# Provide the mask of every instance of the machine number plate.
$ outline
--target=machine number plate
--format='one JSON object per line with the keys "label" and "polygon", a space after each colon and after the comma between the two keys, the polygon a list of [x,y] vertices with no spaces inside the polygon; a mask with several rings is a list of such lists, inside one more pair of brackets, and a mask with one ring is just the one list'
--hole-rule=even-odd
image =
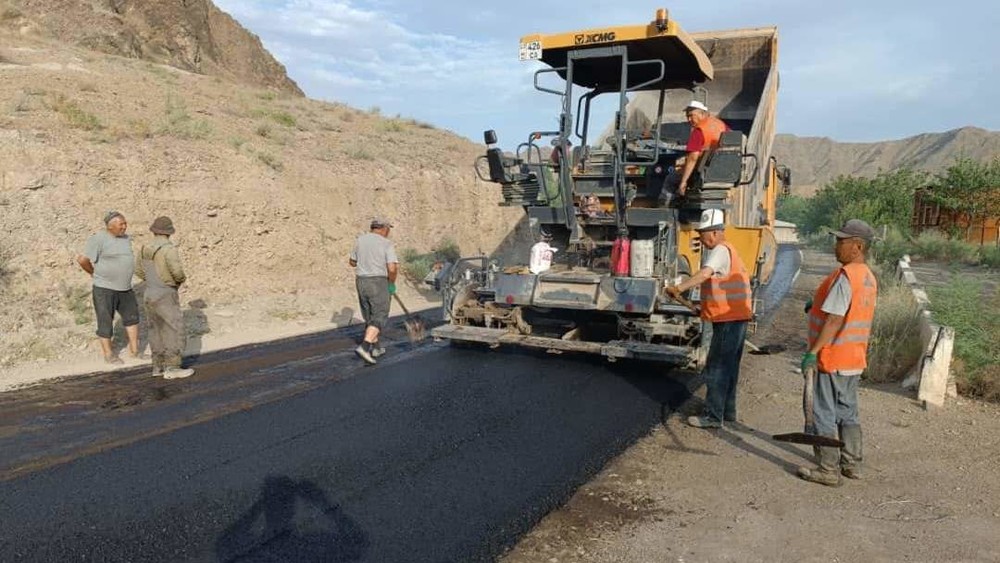
{"label": "machine number plate", "polygon": [[532,41],[525,43],[521,43],[519,51],[519,61],[530,60],[536,60],[541,59],[542,53],[541,41]]}

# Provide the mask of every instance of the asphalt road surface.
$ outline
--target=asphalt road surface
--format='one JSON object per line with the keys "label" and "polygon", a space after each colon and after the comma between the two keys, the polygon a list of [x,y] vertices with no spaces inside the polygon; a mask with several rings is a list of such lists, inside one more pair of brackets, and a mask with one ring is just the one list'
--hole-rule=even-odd
{"label": "asphalt road surface", "polygon": [[453,348],[443,344],[395,345],[376,367],[362,367],[351,351],[357,331],[332,332],[200,357],[198,374],[190,380],[168,381],[148,377],[145,370],[73,379],[0,395],[0,561],[492,561],[610,460],[689,398],[697,378],[653,364],[622,362],[610,365],[598,358]]}
{"label": "asphalt road surface", "polygon": [[[8,466],[9,479],[0,484],[0,559],[40,561],[455,561],[492,559],[598,470],[688,396],[685,379],[667,377],[654,366],[638,363],[616,372],[599,363],[583,359],[462,350],[427,345],[412,352],[396,351],[397,360],[250,408],[77,457],[64,453],[55,465],[33,460],[40,469],[31,472]],[[137,404],[101,418],[104,425],[126,425],[134,418],[163,419],[163,411]],[[183,387],[157,405],[185,400]],[[329,362],[316,361],[299,369],[325,370]],[[34,440],[60,441],[56,424],[49,435]],[[72,430],[68,433],[79,447],[89,445]]]}

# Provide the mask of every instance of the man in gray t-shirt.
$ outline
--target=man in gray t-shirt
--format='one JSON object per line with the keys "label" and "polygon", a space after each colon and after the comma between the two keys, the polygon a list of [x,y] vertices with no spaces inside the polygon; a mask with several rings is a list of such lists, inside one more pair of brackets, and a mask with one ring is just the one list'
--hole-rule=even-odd
{"label": "man in gray t-shirt", "polygon": [[374,218],[370,225],[370,232],[358,237],[349,259],[349,264],[356,269],[356,284],[361,312],[366,324],[364,339],[355,351],[366,363],[375,364],[377,358],[386,351],[378,345],[379,334],[387,322],[390,306],[390,296],[396,292],[395,286],[398,270],[398,261],[393,244],[388,237],[393,224],[384,218]]}
{"label": "man in gray t-shirt", "polygon": [[122,360],[112,353],[113,321],[115,312],[119,313],[126,330],[129,351],[133,358],[140,359],[138,348],[138,332],[139,318],[138,307],[131,283],[135,265],[130,239],[126,234],[127,222],[123,215],[115,210],[104,215],[105,230],[92,235],[86,243],[84,254],[76,257],[81,268],[93,277],[93,300],[97,322],[97,334],[105,361],[111,364],[123,364]]}

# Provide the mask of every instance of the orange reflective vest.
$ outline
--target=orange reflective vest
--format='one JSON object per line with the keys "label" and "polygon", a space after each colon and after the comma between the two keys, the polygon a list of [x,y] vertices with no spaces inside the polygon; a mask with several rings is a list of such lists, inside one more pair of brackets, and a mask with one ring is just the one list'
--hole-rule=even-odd
{"label": "orange reflective vest", "polygon": [[704,150],[716,148],[718,145],[722,134],[730,128],[720,119],[714,116],[710,115],[695,127],[695,128],[701,131],[704,139],[705,145]]}
{"label": "orange reflective vest", "polygon": [[824,373],[865,369],[867,365],[866,357],[877,297],[877,282],[875,276],[865,263],[852,263],[843,266],[829,275],[819,287],[815,294],[812,307],[809,313],[809,346],[811,350],[829,314],[820,310],[834,283],[841,273],[845,274],[850,282],[852,298],[841,329],[834,337],[833,341],[819,350],[817,357],[819,370]]}
{"label": "orange reflective vest", "polygon": [[714,275],[701,284],[701,318],[707,321],[714,322],[743,321],[750,320],[752,316],[751,289],[749,276],[740,257],[733,246],[726,242],[719,243],[729,251],[731,263],[729,276],[719,278]]}

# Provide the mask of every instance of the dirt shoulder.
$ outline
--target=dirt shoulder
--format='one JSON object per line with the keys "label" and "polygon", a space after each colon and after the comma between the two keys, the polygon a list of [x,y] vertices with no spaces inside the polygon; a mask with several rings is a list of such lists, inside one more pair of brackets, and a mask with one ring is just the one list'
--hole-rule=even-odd
{"label": "dirt shoulder", "polygon": [[[197,355],[212,351],[313,333],[363,323],[358,305],[356,292],[340,288],[331,288],[327,291],[284,295],[267,295],[251,300],[221,305],[212,305],[184,298],[186,292],[182,289],[183,312],[188,335],[185,353],[187,364],[197,369]],[[62,351],[59,356],[30,360],[0,368],[0,393],[57,378],[104,372],[125,371],[141,365],[151,365],[149,360],[131,360],[126,350],[123,331],[116,327],[114,347],[126,364],[114,368],[103,361],[96,338],[93,334],[76,336],[80,344],[73,350]],[[406,283],[400,283],[399,296],[410,310],[430,321],[439,316],[440,298]],[[405,338],[401,320],[388,328],[384,340],[393,341]],[[140,347],[148,353],[146,322],[140,322]],[[391,315],[402,315],[402,311],[393,303]]]}
{"label": "dirt shoulder", "polygon": [[768,561],[1000,561],[1000,406],[967,400],[950,401],[943,410],[927,412],[896,384],[862,386],[860,397],[865,440],[866,479],[848,482],[836,489],[807,483],[794,476],[796,466],[810,462],[808,448],[771,442],[769,434],[794,431],[801,427],[801,377],[794,370],[804,348],[802,304],[826,272],[835,266],[832,255],[806,251],[800,276],[770,325],[762,328],[754,338],[755,344],[784,343],[789,350],[776,356],[744,356],[739,394],[741,426],[717,431],[696,430],[683,423],[683,416],[700,408],[700,399],[695,399],[620,456],[580,490],[560,509],[551,513],[503,559],[507,563],[535,562]]}

